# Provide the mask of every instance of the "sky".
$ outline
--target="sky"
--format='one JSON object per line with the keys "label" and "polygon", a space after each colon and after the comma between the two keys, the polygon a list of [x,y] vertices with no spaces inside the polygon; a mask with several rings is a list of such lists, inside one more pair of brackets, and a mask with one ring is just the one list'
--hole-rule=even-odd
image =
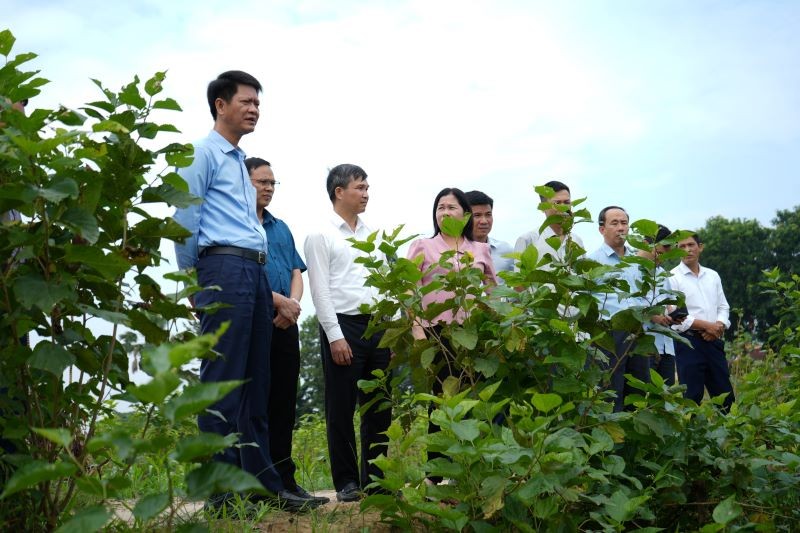
{"label": "sky", "polygon": [[[431,234],[433,198],[444,187],[482,190],[494,199],[494,237],[509,242],[542,224],[535,187],[555,178],[567,184],[594,216],[604,205],[623,205],[634,220],[647,217],[675,229],[697,229],[713,216],[756,219],[768,226],[777,209],[790,209],[800,203],[800,5],[790,1],[492,1],[409,0],[360,2],[343,0],[201,1],[0,0],[1,26],[11,29],[17,39],[15,53],[34,52],[40,56],[29,65],[51,81],[30,107],[79,106],[100,96],[90,77],[116,90],[137,75],[145,80],[158,71],[167,71],[164,95],[176,99],[185,111],[159,117],[182,131],[163,142],[190,142],[204,137],[213,126],[205,97],[206,84],[224,70],[239,69],[255,75],[264,86],[259,125],[240,145],[249,155],[269,159],[280,183],[270,210],[290,225],[301,253],[305,236],[321,224],[331,207],[324,187],[328,169],[340,163],[358,163],[369,175],[371,199],[364,218],[372,228],[390,230],[402,222],[408,233]],[[575,227],[589,251],[602,243],[595,223]],[[312,307],[306,295],[304,313]]]}

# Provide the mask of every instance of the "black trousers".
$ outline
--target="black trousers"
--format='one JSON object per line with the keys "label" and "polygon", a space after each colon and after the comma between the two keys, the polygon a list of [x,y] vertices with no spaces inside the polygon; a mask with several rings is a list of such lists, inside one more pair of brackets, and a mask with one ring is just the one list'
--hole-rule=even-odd
{"label": "black trousers", "polygon": [[[441,396],[443,392],[443,383],[448,377],[453,376],[459,377],[462,371],[454,359],[452,347],[448,339],[442,336],[443,327],[440,324],[425,328],[427,338],[437,338],[441,341],[442,348],[436,352],[433,362],[434,368],[438,367],[435,378],[432,384],[431,393],[436,396]],[[428,461],[439,458],[445,457],[442,453],[435,451],[428,451],[427,454]],[[440,427],[429,420],[428,429],[428,435],[433,434],[440,431]],[[441,476],[427,476],[431,481],[438,483],[442,481]],[[428,411],[429,417],[437,406],[433,403],[430,403]],[[448,355],[444,355],[446,351]]]}
{"label": "black trousers", "polygon": [[617,393],[614,401],[614,412],[621,412],[625,407],[624,401],[626,395],[639,391],[628,384],[625,378],[625,374],[630,374],[646,383],[650,383],[650,357],[638,355],[628,355],[633,349],[634,343],[627,339],[629,332],[614,330],[612,334],[615,345],[615,352],[611,353],[601,348],[599,349],[608,356],[609,362],[603,366],[605,370],[614,369],[610,379],[609,387]]}
{"label": "black trousers", "polygon": [[734,400],[734,392],[729,376],[729,369],[724,349],[724,342],[720,340],[706,341],[696,335],[684,335],[691,343],[691,347],[676,342],[676,360],[679,382],[687,387],[684,397],[694,400],[698,405],[702,400],[706,388],[710,396],[714,397],[726,393],[728,394],[724,401],[722,411],[728,412]]}
{"label": "black trousers", "polygon": [[341,490],[349,483],[353,482],[363,488],[371,482],[370,476],[383,477],[381,470],[369,461],[388,451],[386,431],[391,423],[391,409],[380,409],[380,401],[375,402],[361,416],[360,436],[361,440],[361,460],[359,465],[353,421],[356,404],[365,405],[375,397],[376,392],[366,393],[359,389],[357,383],[361,379],[374,379],[371,373],[376,369],[386,370],[390,360],[390,349],[377,347],[383,334],[376,334],[367,339],[363,338],[369,319],[368,315],[337,315],[344,337],[353,352],[352,364],[345,366],[333,363],[329,341],[320,325],[321,351],[325,388],[325,410],[328,444],[333,482],[336,490]]}
{"label": "black trousers", "polygon": [[271,461],[267,412],[270,383],[269,351],[271,343],[273,310],[272,293],[266,273],[261,265],[254,261],[233,255],[212,255],[199,258],[197,265],[198,283],[204,287],[218,285],[222,290],[203,290],[196,295],[195,302],[199,307],[219,302],[227,305],[215,312],[200,314],[201,332],[207,333],[216,331],[224,321],[230,321],[229,327],[215,348],[222,355],[214,360],[202,359],[199,379],[204,383],[233,380],[247,380],[243,385],[235,389],[211,407],[222,415],[224,419],[209,413],[201,414],[198,418],[199,430],[224,435],[238,432],[240,444],[254,443],[258,446],[231,447],[216,456],[214,460],[236,465],[257,477],[266,489],[275,493],[283,490],[282,482]]}
{"label": "black trousers", "polygon": [[273,327],[270,355],[271,381],[268,411],[270,450],[273,464],[287,490],[295,490],[297,486],[295,479],[296,466],[292,458],[292,437],[296,419],[296,403],[300,364],[299,330],[296,324],[284,329]]}

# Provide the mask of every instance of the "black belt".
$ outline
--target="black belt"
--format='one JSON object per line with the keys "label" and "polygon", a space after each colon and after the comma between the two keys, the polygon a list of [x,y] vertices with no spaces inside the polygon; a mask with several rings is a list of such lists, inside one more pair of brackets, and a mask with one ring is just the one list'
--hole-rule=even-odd
{"label": "black belt", "polygon": [[266,263],[266,253],[258,251],[243,248],[228,246],[211,246],[203,249],[199,255],[203,257],[211,255],[232,255],[255,261],[262,265]]}

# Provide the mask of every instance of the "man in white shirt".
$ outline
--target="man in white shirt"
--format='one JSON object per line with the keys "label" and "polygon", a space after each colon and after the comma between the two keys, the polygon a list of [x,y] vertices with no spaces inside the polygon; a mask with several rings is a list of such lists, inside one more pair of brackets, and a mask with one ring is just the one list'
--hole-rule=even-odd
{"label": "man in white shirt", "polygon": [[[512,271],[514,267],[514,259],[504,256],[514,251],[507,242],[498,240],[489,236],[493,226],[493,199],[481,191],[473,190],[465,194],[472,210],[471,221],[473,225],[473,239],[478,242],[489,243],[493,265],[496,273],[503,271]],[[502,284],[502,278],[498,278]]]}
{"label": "man in white shirt", "polygon": [[[540,260],[546,255],[550,256],[551,260],[541,267],[548,270],[552,269],[551,262],[564,260],[566,249],[565,241],[569,238],[583,248],[583,243],[579,236],[565,232],[561,222],[564,217],[571,216],[571,211],[560,209],[556,206],[571,206],[571,195],[569,187],[560,181],[550,181],[544,185],[553,190],[554,195],[549,198],[540,195],[541,202],[549,205],[544,209],[545,217],[553,220],[542,232],[532,231],[524,234],[517,239],[514,249],[515,252],[522,252],[529,246],[534,245],[539,253]],[[561,243],[554,247],[548,241],[555,237],[559,238]]]}
{"label": "man in white shirt", "polygon": [[380,468],[368,462],[387,452],[385,432],[391,423],[391,411],[376,401],[361,417],[361,460],[359,469],[353,420],[356,404],[365,405],[374,398],[374,394],[361,391],[356,383],[361,379],[373,379],[372,372],[377,369],[386,370],[390,360],[390,350],[378,347],[382,333],[363,339],[370,317],[360,310],[361,304],[372,304],[379,296],[375,289],[364,285],[369,272],[356,259],[364,254],[351,246],[348,237],[364,241],[371,232],[358,215],[365,211],[369,197],[367,175],[362,168],[344,163],[330,170],[327,180],[327,190],[333,205],[333,212],[321,231],[309,235],[304,244],[312,298],[320,325],[320,334],[325,391],[325,414],[332,475],[338,501],[356,501],[361,498],[363,488],[371,482],[370,476],[383,477]]}
{"label": "man in white shirt", "polygon": [[699,235],[695,234],[677,244],[687,254],[679,265],[672,269],[671,285],[673,289],[684,293],[688,315],[681,324],[674,327],[690,341],[691,347],[676,342],[676,360],[679,382],[687,387],[685,396],[700,404],[706,388],[711,397],[727,394],[723,403],[723,412],[728,412],[734,400],[734,395],[722,338],[725,330],[730,326],[729,315],[730,308],[723,291],[720,277],[714,270],[701,266],[699,262],[704,247]]}

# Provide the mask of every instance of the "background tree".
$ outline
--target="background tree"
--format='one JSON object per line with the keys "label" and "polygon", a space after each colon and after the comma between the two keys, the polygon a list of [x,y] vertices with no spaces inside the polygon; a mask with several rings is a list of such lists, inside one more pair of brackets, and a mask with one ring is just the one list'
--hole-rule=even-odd
{"label": "background tree", "polygon": [[324,405],[324,388],[320,355],[319,325],[316,315],[311,315],[301,323],[299,335],[301,348],[300,384],[297,394],[297,415],[298,419],[305,414],[322,413]]}
{"label": "background tree", "polygon": [[781,273],[787,276],[800,273],[800,266],[797,261],[800,257],[800,205],[790,210],[778,210],[775,217],[772,221],[774,228],[770,233],[769,248],[774,255],[774,266],[780,269]]}
{"label": "background tree", "polygon": [[756,219],[727,219],[717,215],[707,220],[705,227],[698,230],[705,244],[705,249],[701,258],[701,264],[715,270],[720,274],[727,299],[732,309],[731,321],[734,328],[740,323],[748,331],[757,334],[773,320],[770,310],[770,296],[764,293],[759,284],[763,279],[763,271],[772,267],[775,262],[769,246],[773,229],[762,226]]}

